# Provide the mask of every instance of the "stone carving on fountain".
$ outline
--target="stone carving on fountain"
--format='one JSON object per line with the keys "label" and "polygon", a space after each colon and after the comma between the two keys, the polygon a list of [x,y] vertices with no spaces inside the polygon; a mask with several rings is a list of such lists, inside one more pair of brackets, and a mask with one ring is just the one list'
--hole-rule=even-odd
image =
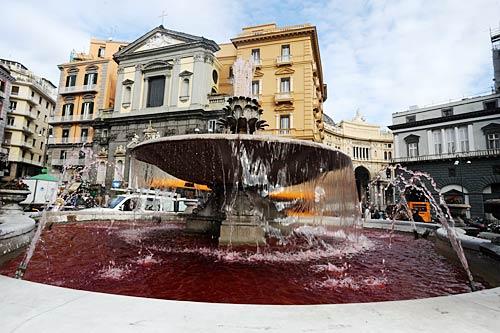
{"label": "stone carving on fountain", "polygon": [[219,120],[218,124],[226,129],[226,133],[239,134],[254,134],[256,130],[262,130],[268,125],[265,120],[260,120],[260,116],[263,112],[257,100],[247,97],[242,96],[240,97],[232,97],[227,100],[228,105],[223,109],[225,112],[225,118]]}

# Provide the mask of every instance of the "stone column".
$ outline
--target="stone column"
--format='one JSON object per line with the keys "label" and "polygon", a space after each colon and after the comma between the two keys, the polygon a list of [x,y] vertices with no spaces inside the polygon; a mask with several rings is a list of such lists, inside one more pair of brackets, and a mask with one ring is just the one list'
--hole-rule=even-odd
{"label": "stone column", "polygon": [[441,129],[442,146],[443,154],[444,154],[448,153],[448,149],[447,142],[446,138],[445,129]]}
{"label": "stone column", "polygon": [[431,155],[435,154],[434,149],[433,141],[432,132],[431,130],[427,130],[427,134],[428,148],[428,154]]}
{"label": "stone column", "polygon": [[473,130],[473,126],[474,125],[470,124],[467,126],[467,130],[469,145],[469,151],[473,151],[475,150],[475,146]]}
{"label": "stone column", "polygon": [[134,85],[132,100],[131,103],[132,101],[131,111],[135,111],[141,108],[141,97],[142,81],[143,83],[142,76],[142,66],[137,64],[135,68]]}
{"label": "stone column", "polygon": [[180,60],[181,59],[178,58],[174,59],[174,63],[172,71],[172,87],[170,97],[170,107],[176,107],[179,100],[179,82],[180,64]]}
{"label": "stone column", "polygon": [[454,127],[454,131],[455,141],[456,148],[455,151],[457,152],[461,152],[461,149],[459,140],[458,127]]}
{"label": "stone column", "polygon": [[114,111],[116,112],[120,112],[122,104],[123,87],[123,83],[122,85],[124,75],[123,72],[123,68],[119,68],[118,70],[118,74],[117,79],[115,91],[115,100]]}

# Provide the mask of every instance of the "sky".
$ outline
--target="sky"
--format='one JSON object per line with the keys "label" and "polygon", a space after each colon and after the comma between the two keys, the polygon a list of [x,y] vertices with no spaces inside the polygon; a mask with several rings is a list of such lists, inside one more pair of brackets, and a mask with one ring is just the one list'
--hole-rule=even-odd
{"label": "sky", "polygon": [[219,43],[227,42],[246,26],[274,22],[280,26],[308,23],[317,25],[324,77],[324,81],[328,84],[328,97],[323,110],[337,122],[353,118],[357,110],[370,122],[384,127],[391,124],[391,113],[407,110],[412,105],[422,106],[490,92],[493,82],[490,29],[500,29],[500,0],[403,0],[258,0],[248,1],[226,0],[144,0],[140,1],[80,0],[0,0],[1,8],[9,9],[9,15],[2,15],[3,32],[0,38],[0,57],[19,61],[39,75],[46,77],[56,84],[59,80],[58,64],[68,61],[71,50],[86,51],[91,37],[133,41],[162,22],[161,14],[165,10],[164,27],[206,37]]}

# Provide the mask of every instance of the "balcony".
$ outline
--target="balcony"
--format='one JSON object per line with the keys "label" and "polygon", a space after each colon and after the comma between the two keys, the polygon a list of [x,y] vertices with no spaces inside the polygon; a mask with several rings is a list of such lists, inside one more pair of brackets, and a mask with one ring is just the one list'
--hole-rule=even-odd
{"label": "balcony", "polygon": [[262,65],[262,60],[260,59],[251,59],[254,67],[261,67]]}
{"label": "balcony", "polygon": [[280,55],[282,56],[278,56],[276,60],[276,64],[277,66],[288,65],[292,64],[292,56],[290,55]]}
{"label": "balcony", "polygon": [[33,149],[33,144],[31,143],[25,142],[21,142],[20,147],[24,150],[28,150]]}
{"label": "balcony", "polygon": [[27,126],[23,126],[22,129],[23,132],[27,134],[34,135],[34,130],[31,128]]}
{"label": "balcony", "polygon": [[42,166],[43,163],[41,162],[35,161],[31,159],[25,158],[21,158],[20,157],[19,162],[21,162],[34,165],[41,166]]}
{"label": "balcony", "polygon": [[56,166],[84,166],[85,164],[85,158],[67,158],[63,159],[53,159],[50,161],[51,165]]}
{"label": "balcony", "polygon": [[98,92],[98,88],[97,84],[90,84],[88,85],[74,86],[64,87],[60,87],[59,90],[59,94],[63,95],[68,94],[82,93],[89,92]]}
{"label": "balcony", "polygon": [[32,120],[38,119],[37,118],[35,115],[28,111],[23,110],[11,109],[9,107],[8,112],[10,114],[24,116],[29,118]]}
{"label": "balcony", "polygon": [[71,138],[67,137],[61,137],[57,138],[51,137],[48,140],[48,144],[54,144],[52,145],[59,144],[83,144],[92,143],[92,139],[91,139],[87,137]]}
{"label": "balcony", "polygon": [[49,119],[49,123],[62,123],[71,122],[88,121],[93,120],[93,114],[84,114],[82,115],[73,115],[55,116],[51,116]]}
{"label": "balcony", "polygon": [[480,150],[465,152],[461,152],[438,154],[430,155],[426,155],[411,157],[401,157],[392,159],[392,163],[418,162],[441,160],[452,160],[464,158],[492,157],[500,156],[500,148],[495,149]]}
{"label": "balcony", "polygon": [[276,129],[264,130],[263,133],[267,134],[269,133],[275,135],[298,138],[312,138],[314,134],[312,130],[306,130],[300,129],[290,128],[288,129]]}
{"label": "balcony", "polygon": [[293,93],[291,92],[279,92],[275,94],[275,103],[277,104],[285,102],[293,102]]}

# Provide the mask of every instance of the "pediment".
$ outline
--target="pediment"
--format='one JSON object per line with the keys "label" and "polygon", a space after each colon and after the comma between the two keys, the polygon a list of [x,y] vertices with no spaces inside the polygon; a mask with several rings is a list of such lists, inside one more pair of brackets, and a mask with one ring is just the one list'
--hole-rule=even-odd
{"label": "pediment", "polygon": [[173,45],[185,43],[185,41],[177,39],[173,37],[166,33],[157,32],[152,36],[150,37],[139,46],[132,51],[135,52],[139,52],[168,46]]}
{"label": "pediment", "polygon": [[218,51],[220,48],[214,41],[206,39],[202,37],[167,29],[160,25],[142,36],[119,51],[112,56],[118,63],[123,59],[130,57],[136,58],[144,53],[153,52],[156,50],[167,50],[180,48],[203,47],[214,52]]}
{"label": "pediment", "polygon": [[277,75],[286,75],[293,74],[295,71],[290,67],[283,67],[279,69],[274,73]]}
{"label": "pediment", "polygon": [[185,70],[178,75],[181,77],[187,77],[192,75],[193,73],[187,70]]}
{"label": "pediment", "polygon": [[292,104],[283,104],[275,108],[275,111],[278,112],[291,112],[295,109],[294,108]]}
{"label": "pediment", "polygon": [[481,128],[482,131],[486,134],[494,133],[496,132],[500,132],[500,124],[498,123],[491,123]]}
{"label": "pediment", "polygon": [[419,142],[420,136],[412,134],[407,136],[404,139],[405,142],[408,143],[412,143]]}
{"label": "pediment", "polygon": [[123,85],[130,85],[134,83],[134,81],[129,79],[127,79],[123,81],[122,84]]}
{"label": "pediment", "polygon": [[92,71],[98,71],[99,69],[99,67],[95,65],[87,65],[89,66],[85,66],[87,67],[85,68],[87,72]]}
{"label": "pediment", "polygon": [[262,77],[264,75],[263,72],[258,69],[256,69],[253,76],[256,77]]}
{"label": "pediment", "polygon": [[150,62],[142,66],[142,69],[144,72],[149,71],[153,71],[170,69],[174,66],[173,65],[167,61],[163,60],[157,60]]}

